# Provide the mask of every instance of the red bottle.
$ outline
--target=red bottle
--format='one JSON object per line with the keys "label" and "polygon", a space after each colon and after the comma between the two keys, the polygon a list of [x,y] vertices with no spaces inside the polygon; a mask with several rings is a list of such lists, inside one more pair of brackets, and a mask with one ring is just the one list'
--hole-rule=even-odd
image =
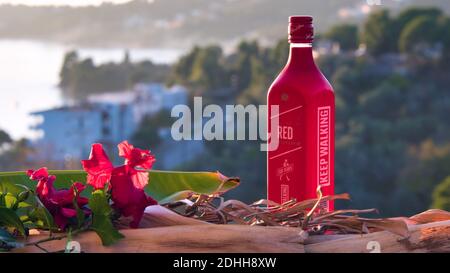
{"label": "red bottle", "polygon": [[[309,16],[290,16],[289,21],[289,32],[290,54],[287,64],[271,86],[268,93],[268,125],[269,135],[273,141],[274,136],[278,136],[278,148],[267,151],[267,161],[268,199],[280,203],[286,202],[294,198],[298,201],[317,197],[316,189],[320,185],[324,196],[334,194],[334,132],[335,102],[333,89],[314,62],[312,46],[313,38],[313,19]],[[331,201],[321,204],[321,208],[326,211],[332,211],[335,207]],[[272,133],[272,118],[278,118],[278,125]],[[278,105],[279,109],[278,114],[272,114],[271,106]]]}

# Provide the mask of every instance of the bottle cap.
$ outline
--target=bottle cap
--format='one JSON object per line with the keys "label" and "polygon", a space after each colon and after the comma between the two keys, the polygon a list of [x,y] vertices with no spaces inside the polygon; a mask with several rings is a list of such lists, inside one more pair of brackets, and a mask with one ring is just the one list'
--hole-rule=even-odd
{"label": "bottle cap", "polygon": [[312,43],[314,38],[313,17],[311,16],[299,16],[289,16],[289,29],[288,31],[289,35],[288,39],[290,43]]}

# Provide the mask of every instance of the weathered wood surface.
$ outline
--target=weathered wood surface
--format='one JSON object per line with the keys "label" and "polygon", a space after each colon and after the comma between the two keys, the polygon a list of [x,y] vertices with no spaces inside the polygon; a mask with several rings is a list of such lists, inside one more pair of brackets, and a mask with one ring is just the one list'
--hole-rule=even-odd
{"label": "weathered wood surface", "polygon": [[[96,234],[92,232],[87,232],[72,238],[81,244],[81,251],[88,252],[130,252],[134,253],[141,252],[203,252],[207,253],[216,252],[224,252],[228,253],[237,252],[296,252],[300,253],[304,252],[304,247],[299,241],[298,232],[295,228],[272,227],[256,227],[232,225],[196,225],[182,226],[177,226],[140,229],[134,229],[120,230],[126,238],[111,246],[104,247]],[[58,240],[39,244],[48,251],[53,252],[63,250],[66,244],[65,240]],[[44,252],[36,246],[29,246],[24,248],[15,249],[15,252]],[[40,240],[45,238],[45,236],[39,235],[29,239],[29,242]]]}
{"label": "weathered wood surface", "polygon": [[[381,231],[362,235],[329,235],[311,236],[305,239],[300,236],[300,229],[283,227],[256,227],[240,225],[214,225],[164,212],[164,208],[154,208],[153,211],[148,211],[142,224],[144,228],[136,229],[124,229],[120,231],[126,236],[116,244],[108,247],[102,246],[100,240],[94,232],[85,232],[72,238],[80,243],[82,252],[209,252],[242,252],[282,252],[286,253],[323,252],[327,253],[344,252],[362,252],[366,253],[376,251],[384,253],[391,252],[450,252],[450,213],[443,211],[431,210],[409,218],[400,218],[407,223],[410,234],[408,238],[385,231]],[[65,248],[66,239],[42,243],[40,246],[51,252],[60,251]],[[43,250],[35,246],[28,246],[24,248],[16,249],[13,252],[43,252]],[[34,242],[46,238],[47,234],[43,234],[28,237],[27,243]]]}
{"label": "weathered wood surface", "polygon": [[450,221],[444,221],[418,225],[409,227],[411,232],[409,238],[404,238],[398,235],[385,231],[362,235],[333,235],[311,236],[305,243],[305,252],[320,253],[333,253],[337,252],[344,253],[362,253],[376,251],[383,253],[435,252],[450,252]]}

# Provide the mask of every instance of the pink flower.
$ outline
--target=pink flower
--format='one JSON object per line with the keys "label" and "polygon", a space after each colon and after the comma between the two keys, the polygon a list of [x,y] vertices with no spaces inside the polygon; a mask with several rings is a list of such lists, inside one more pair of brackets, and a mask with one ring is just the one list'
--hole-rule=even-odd
{"label": "pink flower", "polygon": [[154,157],[149,150],[143,150],[138,148],[134,148],[134,146],[130,144],[126,141],[124,141],[118,145],[119,152],[119,156],[125,158],[125,164],[133,168],[138,167],[145,169],[150,169],[155,161]]}
{"label": "pink flower", "polygon": [[118,144],[119,155],[125,158],[125,164],[118,167],[113,167],[111,162],[104,151],[101,144],[93,144],[90,156],[88,160],[83,160],[82,163],[84,168],[88,174],[87,180],[90,185],[97,189],[102,189],[108,181],[110,184],[111,194],[114,208],[118,210],[123,216],[131,216],[133,219],[129,225],[133,228],[137,228],[144,212],[146,206],[158,204],[155,200],[145,194],[144,189],[148,182],[148,174],[147,170],[151,168],[155,160],[154,156],[147,150],[143,150],[135,148],[126,141]]}
{"label": "pink flower", "polygon": [[[60,229],[64,230],[68,223],[70,218],[75,217],[77,213],[73,203],[75,196],[75,189],[79,194],[84,190],[86,186],[78,182],[73,183],[70,189],[66,189],[58,190],[54,188],[53,184],[56,178],[54,175],[49,175],[47,169],[48,168],[41,168],[37,170],[28,170],[27,173],[31,180],[38,181],[36,192],[40,200],[54,218],[55,222]],[[88,199],[84,197],[78,196],[77,197],[76,201],[79,208],[83,210],[87,214],[91,213],[84,207],[88,202]]]}
{"label": "pink flower", "polygon": [[90,155],[88,160],[81,160],[84,169],[88,172],[87,180],[87,184],[91,185],[96,189],[103,189],[106,183],[110,181],[113,168],[113,165],[106,154],[103,149],[102,144],[97,143],[92,145]]}

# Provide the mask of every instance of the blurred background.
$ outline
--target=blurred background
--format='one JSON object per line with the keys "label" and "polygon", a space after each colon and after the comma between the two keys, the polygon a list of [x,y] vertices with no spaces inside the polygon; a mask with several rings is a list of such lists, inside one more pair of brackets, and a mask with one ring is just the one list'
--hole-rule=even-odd
{"label": "blurred background", "polygon": [[260,141],[172,141],[170,135],[170,109],[177,104],[191,104],[193,96],[203,96],[203,103],[230,104],[266,104],[266,90],[286,62],[288,53],[287,32],[288,15],[309,14],[315,17],[316,39],[314,57],[336,90],[336,193],[349,192],[353,200],[337,207],[378,208],[383,216],[411,215],[432,207],[450,210],[450,2],[446,0],[421,1],[417,0],[178,0],[129,1],[73,0],[0,0],[0,171],[21,170],[43,166],[60,169],[81,169],[79,159],[87,158],[91,142],[103,142],[112,156],[116,154],[115,145],[125,139],[142,148],[150,148],[157,158],[156,169],[219,171],[228,176],[241,176],[242,184],[227,196],[249,202],[266,197],[265,153],[260,151]]}

